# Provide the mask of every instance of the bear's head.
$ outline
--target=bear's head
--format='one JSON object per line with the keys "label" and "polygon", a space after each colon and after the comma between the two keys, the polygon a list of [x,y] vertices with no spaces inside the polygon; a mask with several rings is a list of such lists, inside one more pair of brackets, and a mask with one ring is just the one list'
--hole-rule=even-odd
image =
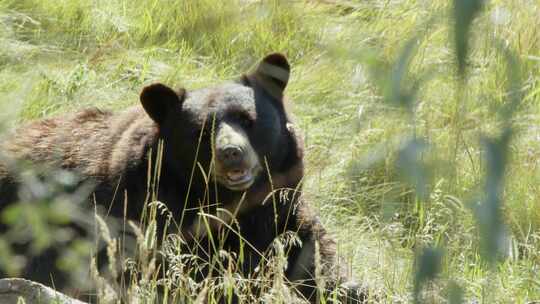
{"label": "bear's head", "polygon": [[189,176],[190,170],[202,171],[203,175],[209,175],[220,185],[232,191],[244,191],[260,181],[267,179],[269,174],[282,172],[294,163],[299,157],[294,136],[290,131],[289,119],[284,107],[283,92],[288,82],[291,69],[287,60],[282,54],[270,54],[261,61],[253,72],[244,75],[237,81],[227,82],[217,86],[190,91],[182,89],[176,91],[162,84],[154,84],[144,88],[140,97],[143,107],[152,120],[158,125],[160,136],[165,142],[165,162],[182,176]]}

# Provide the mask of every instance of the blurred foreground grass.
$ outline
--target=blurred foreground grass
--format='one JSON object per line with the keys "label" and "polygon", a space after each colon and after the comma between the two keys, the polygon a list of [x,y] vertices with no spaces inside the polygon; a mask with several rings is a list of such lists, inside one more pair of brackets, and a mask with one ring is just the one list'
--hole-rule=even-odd
{"label": "blurred foreground grass", "polygon": [[[468,55],[457,65],[454,43],[454,5],[446,1],[228,1],[206,0],[194,1],[0,0],[0,120],[7,126],[25,120],[34,119],[89,106],[118,109],[138,102],[138,94],[143,85],[157,80],[188,88],[197,88],[239,75],[265,54],[276,50],[287,54],[293,65],[293,78],[287,90],[295,115],[305,134],[307,147],[307,178],[304,193],[318,208],[323,222],[339,240],[339,248],[357,279],[380,293],[385,302],[409,302],[422,267],[417,255],[438,265],[440,272],[424,287],[421,298],[430,303],[456,301],[462,291],[467,302],[496,303],[522,303],[540,299],[540,127],[540,7],[535,0],[490,1],[471,19]],[[488,231],[496,236],[496,245],[488,255],[496,258],[494,264],[485,259],[482,226],[491,187],[501,190],[493,176],[503,174],[505,189],[491,197],[500,200],[501,222]],[[501,164],[496,156],[502,151],[507,151],[502,173],[491,170]],[[505,115],[516,93],[521,97],[511,116]],[[507,130],[511,125],[512,135],[507,143],[497,146]],[[466,28],[468,17],[463,15],[458,28]],[[504,49],[512,53],[516,61],[509,61]],[[453,1],[464,4],[481,2]]]}

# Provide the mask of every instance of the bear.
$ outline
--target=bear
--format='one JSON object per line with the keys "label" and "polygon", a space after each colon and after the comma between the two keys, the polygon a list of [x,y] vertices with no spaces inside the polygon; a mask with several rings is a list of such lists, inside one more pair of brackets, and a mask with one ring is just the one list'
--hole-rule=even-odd
{"label": "bear", "polygon": [[[90,183],[94,186],[88,200],[103,208],[105,217],[139,222],[147,215],[149,204],[154,201],[162,202],[169,216],[156,215],[156,236],[179,235],[187,248],[201,247],[196,252],[202,260],[213,261],[223,250],[239,260],[238,271],[247,278],[265,261],[265,256],[278,238],[287,233],[294,233],[300,241],[287,247],[287,265],[283,275],[300,296],[313,303],[330,294],[320,291],[315,278],[317,273],[325,277],[327,289],[346,286],[344,299],[353,302],[363,301],[365,296],[356,283],[346,275],[337,262],[335,244],[301,193],[304,170],[303,140],[286,106],[287,100],[284,94],[291,72],[289,62],[283,54],[273,53],[263,58],[252,72],[246,73],[237,79],[214,86],[195,90],[173,89],[161,83],[147,85],[140,94],[140,104],[117,113],[92,108],[73,114],[31,122],[16,129],[2,143],[2,160],[15,159],[77,173],[79,184]],[[13,172],[11,162],[5,161],[0,167],[0,211],[25,192],[18,174]],[[23,276],[49,285],[51,276],[62,277],[50,264],[53,253],[30,264]],[[194,276],[199,282],[213,272],[209,266],[200,268]],[[212,244],[217,236],[221,237],[218,249]],[[60,290],[65,282],[58,279],[54,283]]]}

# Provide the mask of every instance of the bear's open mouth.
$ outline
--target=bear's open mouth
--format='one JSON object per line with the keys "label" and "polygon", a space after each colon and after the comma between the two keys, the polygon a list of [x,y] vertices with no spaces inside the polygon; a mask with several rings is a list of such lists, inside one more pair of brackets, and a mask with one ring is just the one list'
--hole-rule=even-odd
{"label": "bear's open mouth", "polygon": [[236,169],[228,172],[227,172],[226,176],[228,181],[230,185],[233,185],[242,184],[251,180],[252,178],[252,174],[246,169]]}
{"label": "bear's open mouth", "polygon": [[257,166],[249,169],[244,168],[238,169],[231,169],[220,174],[217,174],[218,179],[221,183],[223,185],[228,188],[232,190],[239,191],[248,189],[254,182],[256,178],[257,172],[259,171]]}

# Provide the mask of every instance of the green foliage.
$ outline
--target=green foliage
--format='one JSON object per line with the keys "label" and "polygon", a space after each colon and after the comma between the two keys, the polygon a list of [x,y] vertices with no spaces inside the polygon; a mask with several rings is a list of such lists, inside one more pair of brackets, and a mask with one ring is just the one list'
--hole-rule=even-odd
{"label": "green foliage", "polygon": [[[296,1],[198,1],[0,0],[0,100],[2,121],[25,120],[57,114],[87,106],[120,109],[137,102],[141,85],[158,80],[190,89],[237,76],[249,68],[261,56],[272,51],[282,51],[292,60],[293,74],[287,92],[301,128],[305,131],[307,173],[304,190],[306,197],[318,207],[322,222],[333,232],[358,281],[365,282],[383,302],[444,302],[524,303],[540,298],[537,278],[540,259],[540,219],[538,179],[540,104],[539,58],[540,50],[540,8],[532,1],[323,1],[319,3]],[[166,276],[168,292],[178,299],[203,302],[206,294],[241,291],[249,302],[249,290],[261,288],[267,296],[284,299],[289,296],[273,270],[259,276],[276,283],[273,288],[224,276],[222,281],[197,285],[184,275],[193,257],[179,254],[180,243],[171,241],[165,251],[175,262],[176,271]],[[21,217],[36,227],[19,230],[34,235],[36,250],[53,243],[51,227],[63,224],[66,218],[56,213],[66,207],[50,197],[41,209],[24,202],[3,214],[3,220],[17,226]],[[151,221],[139,234],[140,256],[125,263],[135,271],[148,275],[132,291],[142,299],[152,299],[157,283],[151,275],[155,231]],[[14,274],[24,261],[10,252],[11,236],[0,236],[0,267]],[[88,247],[85,242],[75,244],[60,261],[63,268],[72,267]],[[112,287],[100,280],[103,298],[109,296]],[[282,265],[278,251],[269,264]],[[224,260],[211,262],[222,266]]]}
{"label": "green foliage", "polygon": [[467,57],[469,50],[469,36],[472,24],[475,18],[481,9],[483,4],[483,0],[455,0],[454,3],[453,13],[454,17],[453,19],[454,25],[454,41],[458,68],[458,72],[462,75],[465,73],[465,69]]}
{"label": "green foliage", "polygon": [[421,288],[425,284],[431,280],[434,280],[440,271],[442,257],[442,253],[440,249],[430,248],[425,248],[417,258],[416,262],[415,262],[417,266],[415,271],[414,286],[414,303],[421,303],[420,296]]}

